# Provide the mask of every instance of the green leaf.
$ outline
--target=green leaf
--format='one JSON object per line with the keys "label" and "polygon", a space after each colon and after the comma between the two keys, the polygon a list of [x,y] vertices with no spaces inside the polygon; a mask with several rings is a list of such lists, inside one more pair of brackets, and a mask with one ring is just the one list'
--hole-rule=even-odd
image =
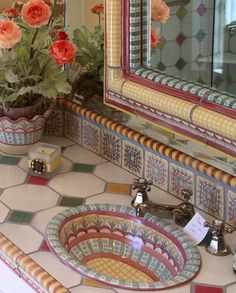
{"label": "green leaf", "polygon": [[5,71],[5,77],[7,82],[12,83],[18,83],[20,81],[17,75],[10,69],[9,69]]}

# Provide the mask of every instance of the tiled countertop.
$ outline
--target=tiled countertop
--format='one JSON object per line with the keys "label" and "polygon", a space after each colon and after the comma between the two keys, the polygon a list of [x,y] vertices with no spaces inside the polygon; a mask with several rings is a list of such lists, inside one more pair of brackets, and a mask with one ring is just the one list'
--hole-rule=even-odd
{"label": "tiled countertop", "polygon": [[[131,183],[134,175],[124,170],[103,158],[96,155],[67,139],[58,137],[45,137],[44,140],[50,143],[61,145],[63,152],[62,167],[58,175],[50,180],[41,179],[27,175],[27,157],[14,157],[3,154],[0,158],[0,231],[25,253],[28,255],[72,293],[124,293],[132,291],[114,288],[83,278],[76,272],[62,264],[55,255],[50,252],[46,244],[44,237],[47,225],[51,218],[59,212],[69,207],[80,205],[84,203],[88,204],[95,203],[114,203],[129,206],[132,198]],[[211,293],[236,293],[236,276],[233,272],[232,267],[233,256],[217,257],[208,254],[203,247],[198,247],[202,257],[202,267],[200,272],[192,282],[177,288],[164,290],[160,292],[187,293],[191,292],[200,293],[206,292]],[[152,187],[150,194],[150,200],[176,204],[179,200],[159,189]],[[235,233],[225,236],[232,249],[236,244]],[[210,222],[212,217],[200,212]],[[205,289],[201,286],[210,286],[214,289]],[[216,287],[221,288],[219,292]]]}

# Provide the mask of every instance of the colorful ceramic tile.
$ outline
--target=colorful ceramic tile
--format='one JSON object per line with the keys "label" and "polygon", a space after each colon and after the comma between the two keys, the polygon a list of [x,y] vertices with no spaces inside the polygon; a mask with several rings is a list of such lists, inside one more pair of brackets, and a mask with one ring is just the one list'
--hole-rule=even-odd
{"label": "colorful ceramic tile", "polygon": [[82,205],[84,202],[85,201],[81,198],[70,197],[64,196],[63,196],[59,204],[59,206],[74,207]]}
{"label": "colorful ceramic tile", "polygon": [[73,167],[72,171],[77,172],[89,173],[93,173],[94,169],[95,169],[95,165],[87,164],[83,164],[77,163],[73,165]]}
{"label": "colorful ceramic tile", "polygon": [[177,12],[176,14],[179,19],[182,20],[185,16],[187,12],[187,11],[184,6],[180,6],[180,7]]}
{"label": "colorful ceramic tile", "polygon": [[0,158],[0,164],[9,165],[16,165],[20,162],[21,158],[19,157],[7,156],[3,156],[1,157]]}
{"label": "colorful ceramic tile", "polygon": [[104,284],[100,282],[85,278],[82,279],[82,284],[86,285],[87,286],[95,287],[100,288],[105,288],[103,289],[109,288],[109,286]]}
{"label": "colorful ceramic tile", "polygon": [[47,121],[46,122],[44,129],[44,134],[47,135],[61,136],[63,133],[63,110],[54,110]]}
{"label": "colorful ceramic tile", "polygon": [[122,158],[122,167],[127,170],[131,172],[140,177],[141,176],[142,178],[143,174],[143,170],[144,162],[143,152],[142,148],[139,147],[133,144],[126,141],[123,141]]}
{"label": "colorful ceramic tile", "polygon": [[154,185],[166,191],[167,191],[168,187],[168,161],[150,152],[146,151],[145,152],[145,162],[144,177],[148,180],[152,180]]}
{"label": "colorful ceramic tile", "polygon": [[107,183],[106,190],[106,192],[113,193],[125,194],[129,195],[131,190],[131,185],[127,184],[113,183],[109,182],[111,183]]}
{"label": "colorful ceramic tile", "polygon": [[193,195],[190,200],[193,204],[194,202],[194,176],[193,172],[190,171],[172,163],[170,164],[169,179],[169,192],[174,195],[180,197],[178,198],[182,198],[181,191],[186,188],[191,190],[193,191]]}
{"label": "colorful ceramic tile", "polygon": [[65,113],[65,118],[64,133],[66,137],[79,144],[83,143],[82,142],[82,121],[80,117],[79,119],[79,116],[73,114],[67,111]]}
{"label": "colorful ceramic tile", "polygon": [[236,228],[236,193],[232,192],[233,191],[228,191],[227,196],[227,209],[226,220],[229,224],[235,226]]}
{"label": "colorful ceramic tile", "polygon": [[26,224],[30,223],[33,217],[33,213],[18,211],[14,210],[16,211],[12,211],[9,216],[8,221],[10,222],[17,223]]}
{"label": "colorful ceramic tile", "polygon": [[83,130],[82,145],[86,148],[98,154],[100,154],[100,145],[101,141],[100,136],[100,128],[97,126],[93,124],[86,121],[83,121]]}
{"label": "colorful ceramic tile", "polygon": [[182,33],[181,33],[177,36],[176,41],[179,45],[182,45],[186,38],[186,36]]}
{"label": "colorful ceramic tile", "polygon": [[121,138],[111,133],[110,131],[102,130],[101,135],[102,133],[101,142],[101,155],[107,159],[118,165],[121,165]]}
{"label": "colorful ceramic tile", "polygon": [[222,287],[220,287],[204,284],[193,284],[193,288],[192,292],[195,293],[222,293],[224,292]]}
{"label": "colorful ceramic tile", "polygon": [[201,16],[202,16],[206,13],[207,9],[205,5],[202,3],[201,3],[197,9],[198,14]]}
{"label": "colorful ceramic tile", "polygon": [[224,217],[224,191],[223,187],[207,179],[200,176],[197,176],[196,191],[196,203],[197,207],[205,211],[218,218],[223,219]]}
{"label": "colorful ceramic tile", "polygon": [[42,243],[41,247],[40,248],[41,252],[42,251],[50,252],[50,250],[49,246],[48,246],[46,241],[44,240]]}
{"label": "colorful ceramic tile", "polygon": [[45,185],[47,184],[49,180],[48,179],[35,176],[28,176],[26,180],[26,183],[30,184],[41,185]]}

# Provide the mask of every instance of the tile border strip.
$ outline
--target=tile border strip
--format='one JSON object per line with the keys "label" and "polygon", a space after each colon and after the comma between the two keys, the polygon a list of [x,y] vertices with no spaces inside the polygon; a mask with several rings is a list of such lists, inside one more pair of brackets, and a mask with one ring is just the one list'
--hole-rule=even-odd
{"label": "tile border strip", "polygon": [[158,153],[177,162],[193,169],[211,177],[231,187],[236,187],[236,177],[225,172],[215,167],[209,165],[195,158],[173,148],[157,141],[151,138],[125,126],[121,124],[106,118],[71,101],[67,100],[63,101],[59,101],[60,105],[64,105],[66,109],[79,114],[109,129],[109,128],[115,132],[121,135]]}
{"label": "tile border strip", "polygon": [[[19,270],[19,275],[23,274],[25,276],[24,280],[29,284],[33,281],[34,284],[41,292],[42,288],[45,292],[54,293],[69,293],[70,291],[64,287],[54,278],[40,266],[31,258],[25,254],[14,244],[6,237],[0,232],[0,254],[4,261],[5,258],[4,255],[5,255],[16,265],[18,272]],[[30,281],[26,280],[29,278]]]}

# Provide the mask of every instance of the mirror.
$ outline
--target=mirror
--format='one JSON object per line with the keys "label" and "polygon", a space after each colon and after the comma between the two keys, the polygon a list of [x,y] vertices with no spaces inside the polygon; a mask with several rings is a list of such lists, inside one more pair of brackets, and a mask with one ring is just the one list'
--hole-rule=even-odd
{"label": "mirror", "polygon": [[[147,126],[151,130],[158,141],[162,134],[167,137],[170,145],[221,169],[232,174],[236,174],[235,162],[236,148],[236,122],[235,118],[236,108],[236,99],[227,94],[201,84],[181,79],[168,74],[145,67],[145,61],[149,58],[147,49],[150,37],[150,0],[106,0],[106,70],[105,93],[105,103],[127,113],[131,113],[132,117],[144,118],[144,120],[138,119],[144,131]],[[195,5],[214,1],[201,1],[196,0],[188,2]],[[206,157],[211,157],[210,162]]]}
{"label": "mirror", "polygon": [[235,14],[236,4],[235,0],[215,1],[201,1],[171,1],[162,2],[162,9],[156,7],[157,2],[153,1],[150,7],[149,29],[152,33],[149,43],[146,47],[147,51],[148,60],[143,60],[144,67],[150,68],[179,78],[201,84],[213,88],[217,91],[225,91],[232,95],[236,94],[236,84],[235,73],[236,53],[235,49],[236,45],[235,31],[236,25],[236,12]]}

